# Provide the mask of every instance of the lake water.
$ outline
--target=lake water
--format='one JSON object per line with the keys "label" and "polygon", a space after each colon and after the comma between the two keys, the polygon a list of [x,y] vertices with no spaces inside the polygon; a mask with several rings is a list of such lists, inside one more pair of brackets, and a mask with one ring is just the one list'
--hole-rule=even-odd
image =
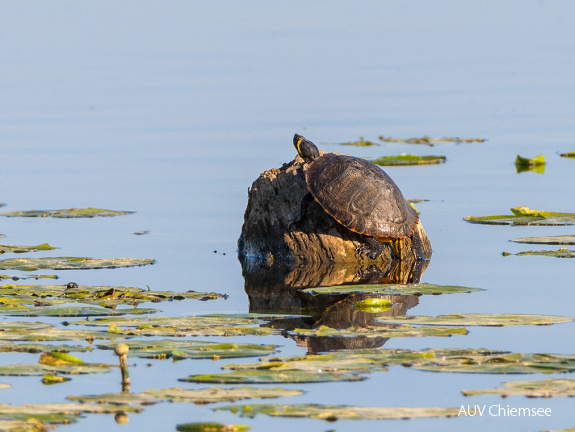
{"label": "lake water", "polygon": [[[433,315],[460,312],[530,313],[573,316],[573,260],[544,257],[503,257],[501,253],[548,248],[508,242],[511,237],[574,234],[574,227],[516,227],[467,224],[462,217],[509,213],[509,208],[524,205],[534,209],[575,212],[573,193],[575,161],[558,155],[575,150],[575,51],[574,4],[568,1],[404,2],[219,2],[20,2],[3,2],[0,17],[0,127],[2,211],[94,207],[136,211],[135,215],[95,219],[7,218],[0,220],[4,244],[51,244],[61,249],[33,255],[154,258],[157,264],[142,268],[56,272],[63,283],[71,281],[86,285],[118,285],[177,291],[214,291],[229,294],[228,300],[161,303],[157,307],[170,316],[210,313],[246,313],[250,309],[236,252],[249,187],[262,171],[290,161],[296,155],[290,139],[297,131],[325,150],[370,157],[407,153],[445,155],[448,163],[435,166],[385,168],[407,197],[429,200],[418,204],[422,222],[433,247],[433,257],[421,282],[485,288],[481,293],[422,297],[410,314]],[[484,417],[325,423],[321,420],[257,417],[251,420],[212,410],[213,405],[161,404],[147,407],[123,426],[115,425],[112,415],[90,416],[61,430],[174,430],[177,423],[208,421],[250,424],[253,431],[394,430],[537,430],[575,427],[571,401],[564,398],[540,399],[461,396],[462,389],[497,387],[504,381],[542,377],[432,373],[392,367],[389,372],[373,373],[365,382],[285,385],[307,391],[303,396],[278,400],[287,403],[324,403],[376,406],[450,406],[494,404],[552,409],[551,417],[521,418]],[[467,336],[389,339],[384,348],[470,347],[529,352],[573,353],[574,323],[539,327],[471,328]],[[118,374],[76,376],[67,384],[43,387],[39,377],[0,377],[14,387],[0,392],[3,403],[63,402],[68,394],[97,394],[120,391]],[[215,372],[228,361],[157,361],[135,360],[131,373],[133,391],[177,386],[199,388],[176,380],[192,373]],[[379,135],[407,138],[424,136],[486,138],[486,143],[444,143],[431,147],[392,143],[366,149],[328,144],[365,138],[375,141]],[[515,172],[516,154],[532,158],[544,152],[547,162],[544,174]],[[239,337],[235,341],[282,344],[281,354],[305,354],[289,337]],[[38,355],[3,353],[0,363],[36,362]],[[109,352],[98,351],[79,355],[87,361],[116,362]],[[63,319],[40,319],[58,324]]]}

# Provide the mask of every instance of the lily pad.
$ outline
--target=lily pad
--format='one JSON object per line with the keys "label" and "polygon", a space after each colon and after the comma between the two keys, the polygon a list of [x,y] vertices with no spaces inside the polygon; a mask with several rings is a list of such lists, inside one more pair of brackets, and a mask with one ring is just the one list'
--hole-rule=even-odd
{"label": "lily pad", "polygon": [[245,432],[250,431],[251,427],[247,425],[237,425],[239,424],[230,425],[219,423],[215,423],[194,423],[178,424],[175,429],[179,432]]}
{"label": "lily pad", "polygon": [[540,155],[532,158],[526,158],[519,155],[518,154],[515,163],[515,165],[519,166],[532,168],[538,165],[543,165],[547,162],[545,162],[545,158],[543,154]]}
{"label": "lily pad", "polygon": [[22,364],[4,365],[0,365],[0,376],[43,376],[49,374],[62,374],[67,375],[72,374],[76,375],[81,374],[88,374],[109,372],[110,368],[110,365],[100,364],[91,364],[87,363],[75,364],[70,364],[58,366],[54,366],[36,363],[20,363]]}
{"label": "lily pad", "polygon": [[376,165],[385,166],[402,166],[423,165],[438,164],[445,163],[447,157],[443,156],[435,156],[429,155],[425,156],[421,156],[410,154],[405,154],[405,153],[395,156],[389,156],[381,157],[370,161]]}
{"label": "lily pad", "polygon": [[42,251],[53,250],[58,249],[55,247],[53,247],[46,243],[34,246],[10,245],[0,245],[0,254],[11,252],[9,253],[22,253]]}
{"label": "lily pad", "polygon": [[0,260],[0,270],[9,270],[32,271],[47,269],[56,270],[100,269],[126,267],[140,266],[152,264],[156,261],[152,259],[138,259],[128,258],[106,259],[96,259],[85,257],[44,257],[42,258],[16,258]]}
{"label": "lily pad", "polygon": [[386,371],[389,366],[402,366],[414,369],[434,371],[496,374],[505,373],[563,373],[575,370],[575,355],[549,354],[527,354],[481,349],[428,349],[419,351],[386,349],[358,349],[360,350],[340,351],[322,355],[292,356],[273,357],[260,362],[224,365],[222,369],[231,369],[235,372],[270,372],[279,373],[297,371],[312,373],[328,373],[335,372],[360,375],[372,372]]}
{"label": "lily pad", "polygon": [[58,275],[40,275],[42,274],[34,275],[35,274],[27,275],[13,276],[9,275],[5,275],[1,274],[0,276],[0,280],[9,279],[16,281],[19,280],[23,280],[32,279],[36,280],[41,279],[58,279]]}
{"label": "lily pad", "polygon": [[119,211],[95,208],[69,208],[71,209],[51,210],[41,210],[19,211],[6,212],[0,213],[0,216],[13,217],[44,217],[67,218],[90,218],[98,216],[109,217],[134,213],[130,211]]}
{"label": "lily pad", "polygon": [[348,381],[360,381],[366,378],[356,374],[337,372],[328,372],[324,373],[316,371],[312,372],[291,370],[280,371],[270,370],[248,370],[246,371],[237,371],[226,373],[200,374],[192,375],[186,378],[179,379],[179,381],[199,383],[234,384],[249,384],[272,383],[314,383],[325,382]]}
{"label": "lily pad", "polygon": [[104,331],[65,329],[54,328],[51,324],[43,323],[19,322],[3,322],[2,327],[4,331],[0,331],[0,341],[20,341],[24,342],[43,341],[51,341],[96,340],[101,339],[105,340],[118,339],[118,335]]}
{"label": "lily pad", "polygon": [[227,336],[250,335],[270,335],[274,330],[268,327],[261,327],[269,321],[254,315],[204,315],[202,316],[176,317],[148,317],[140,319],[136,318],[102,318],[91,320],[70,322],[74,325],[105,326],[112,324],[124,327],[135,327],[124,330],[119,328],[114,332],[127,336]]}
{"label": "lily pad", "polygon": [[461,326],[501,326],[524,325],[549,325],[553,324],[570,322],[574,319],[570,317],[543,315],[513,314],[451,314],[434,317],[428,316],[409,316],[381,317],[376,320],[379,322],[393,324],[430,325]]}
{"label": "lily pad", "polygon": [[[264,356],[275,352],[276,345],[241,344],[199,341],[196,340],[190,341],[165,340],[130,340],[125,342],[129,348],[128,356],[133,357],[157,359],[165,359],[172,358],[175,360],[179,360],[187,358],[194,359],[208,358],[211,359],[230,358],[253,357]],[[116,345],[115,341],[96,345],[101,349],[108,349],[113,350]]]}
{"label": "lily pad", "polygon": [[540,373],[563,373],[575,371],[575,355],[549,354],[533,354],[510,353],[506,354],[482,355],[478,356],[474,354],[449,357],[436,357],[433,361],[412,365],[413,368],[430,371],[442,372],[478,373],[499,374],[517,374]]}
{"label": "lily pad", "polygon": [[515,162],[517,173],[520,173],[526,171],[532,171],[540,174],[544,174],[545,166],[546,162],[543,154],[533,158],[528,158],[522,157],[518,154]]}
{"label": "lily pad", "polygon": [[560,258],[575,258],[575,251],[564,248],[561,248],[557,250],[550,250],[530,251],[526,251],[513,254],[506,252],[503,253],[504,256],[514,255],[519,256],[525,256],[529,255],[534,256],[546,256]]}
{"label": "lily pad", "polygon": [[299,404],[251,404],[249,405],[231,405],[215,408],[214,410],[230,411],[243,417],[253,418],[258,414],[262,414],[275,417],[305,417],[330,421],[334,421],[339,419],[346,420],[360,420],[369,419],[373,420],[392,419],[402,419],[432,417],[453,417],[458,415],[459,408],[448,408],[426,407],[417,408],[397,407],[365,407],[341,405]]}
{"label": "lily pad", "polygon": [[521,226],[526,225],[573,225],[575,222],[575,213],[563,213],[533,210],[521,205],[521,207],[516,207],[511,209],[513,215],[481,216],[480,217],[470,216],[464,217],[465,220],[471,223],[489,224],[496,225],[517,225]]}
{"label": "lily pad", "polygon": [[35,343],[17,344],[9,342],[0,341],[0,352],[25,352],[30,353],[53,352],[55,351],[60,352],[84,352],[90,350],[91,347],[79,345],[63,345],[41,344]]}
{"label": "lily pad", "polygon": [[33,307],[19,306],[21,307],[0,307],[0,315],[21,316],[28,316],[32,317],[43,316],[73,317],[96,316],[107,316],[136,315],[149,314],[159,312],[157,309],[143,308],[136,308],[114,309],[96,306],[55,306]]}
{"label": "lily pad", "polygon": [[530,244],[538,244],[561,245],[575,245],[575,235],[557,235],[555,236],[549,236],[527,237],[516,238],[509,240],[514,242]]}
{"label": "lily pad", "polygon": [[338,145],[355,146],[359,146],[363,147],[379,145],[380,144],[367,140],[366,140],[362,137],[360,137],[360,139],[355,141],[338,143],[340,144]]}
{"label": "lily pad", "polygon": [[[66,424],[75,422],[84,414],[105,414],[121,412],[140,412],[142,408],[128,405],[90,404],[59,403],[47,404],[37,404],[13,405],[2,403],[0,406],[0,421],[5,422],[20,421],[25,422],[29,421],[34,425],[41,426],[39,422],[49,424]],[[36,429],[23,429],[30,430],[46,431],[46,427],[42,426],[42,428]]]}
{"label": "lily pad", "polygon": [[426,337],[430,336],[439,337],[448,337],[454,335],[465,335],[469,332],[463,327],[452,327],[448,328],[436,327],[413,327],[409,325],[401,325],[399,326],[390,328],[386,327],[369,326],[361,327],[351,327],[343,329],[336,329],[325,326],[321,326],[317,329],[295,329],[289,333],[297,336],[330,337],[364,337],[368,338],[381,337],[385,338],[396,337]]}
{"label": "lily pad", "polygon": [[411,144],[422,144],[432,146],[439,142],[451,142],[460,143],[464,142],[468,143],[475,142],[484,142],[488,140],[482,138],[473,138],[453,137],[431,138],[427,136],[424,136],[420,138],[411,138],[405,139],[389,137],[380,136],[379,140],[383,142],[391,142]]}
{"label": "lily pad", "polygon": [[[65,285],[21,285],[5,284],[0,286],[0,296],[16,296],[22,303],[38,305],[49,305],[65,303],[78,303],[98,305],[108,307],[124,304],[137,305],[144,302],[151,302],[158,303],[162,301],[168,301],[189,299],[206,300],[213,300],[219,298],[227,298],[227,295],[210,292],[202,292],[192,291],[182,292],[146,290],[139,288],[116,286],[88,286],[82,285],[69,288]],[[6,303],[8,299],[0,297],[0,303]]]}
{"label": "lily pad", "polygon": [[432,295],[475,292],[479,291],[483,291],[483,289],[458,286],[438,285],[432,284],[423,283],[410,285],[394,284],[353,285],[343,285],[337,286],[309,288],[301,291],[312,295],[333,294],[369,294],[392,295]]}
{"label": "lily pad", "polygon": [[237,400],[257,398],[273,398],[294,396],[302,394],[302,391],[293,389],[273,388],[237,387],[225,388],[213,387],[198,389],[185,389],[173,387],[175,388],[155,389],[147,390],[140,393],[116,393],[99,395],[83,396],[68,396],[67,399],[84,403],[132,404],[139,404],[146,405],[156,403],[163,401],[176,402],[190,402],[198,404],[204,404],[220,402],[232,402]]}
{"label": "lily pad", "polygon": [[58,375],[45,375],[42,379],[42,383],[45,385],[51,385],[63,383],[72,380],[69,378]]}
{"label": "lily pad", "polygon": [[463,390],[463,394],[466,396],[489,394],[497,394],[503,397],[514,395],[523,395],[532,398],[540,397],[544,398],[564,396],[572,397],[575,396],[575,378],[562,378],[559,379],[525,380],[519,381],[503,382],[504,388],[499,388],[472,390]]}

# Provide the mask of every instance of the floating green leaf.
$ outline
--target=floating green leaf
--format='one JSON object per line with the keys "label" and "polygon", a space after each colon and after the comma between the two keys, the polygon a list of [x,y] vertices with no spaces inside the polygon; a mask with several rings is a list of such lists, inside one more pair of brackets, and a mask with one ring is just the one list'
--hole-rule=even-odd
{"label": "floating green leaf", "polygon": [[46,427],[41,425],[41,423],[54,424],[65,424],[74,422],[78,420],[82,414],[104,414],[122,412],[141,412],[141,407],[132,407],[128,405],[92,404],[57,403],[51,404],[37,404],[13,405],[2,403],[0,406],[0,422],[5,422],[20,421],[25,422],[29,421],[32,425],[36,425],[39,429],[22,429],[29,430],[47,431]]}
{"label": "floating green leaf", "polygon": [[475,292],[479,291],[483,291],[482,289],[459,286],[446,286],[423,283],[419,284],[406,285],[398,284],[385,284],[363,285],[343,285],[337,286],[309,288],[301,291],[312,295],[331,294],[369,294],[392,295],[431,295]]}
{"label": "floating green leaf", "polygon": [[487,140],[483,138],[468,138],[454,137],[432,138],[425,136],[418,138],[412,138],[404,139],[389,137],[380,136],[379,140],[383,142],[391,142],[411,144],[423,144],[431,146],[434,146],[434,143],[443,142],[452,142],[459,143],[464,142],[468,143],[473,142],[484,142]]}
{"label": "floating green leaf", "polygon": [[362,137],[360,137],[360,139],[355,141],[338,143],[339,145],[354,146],[362,146],[364,147],[369,146],[380,145],[379,144],[366,140]]}
{"label": "floating green leaf", "polygon": [[190,299],[209,300],[220,298],[227,298],[227,295],[210,292],[203,292],[191,291],[182,292],[146,290],[140,288],[116,286],[89,286],[83,285],[69,288],[65,285],[21,285],[5,284],[0,286],[0,296],[16,296],[21,299],[28,300],[27,304],[35,304],[39,302],[49,304],[58,304],[54,299],[62,299],[68,302],[78,302],[86,304],[95,304],[108,307],[120,304],[128,304],[135,305],[145,302],[155,302]]}
{"label": "floating green leaf", "polygon": [[337,372],[320,372],[316,371],[312,372],[288,370],[282,371],[261,370],[251,371],[237,371],[226,373],[200,374],[192,375],[186,378],[179,379],[179,381],[199,383],[238,384],[280,383],[313,383],[343,381],[359,381],[366,378],[356,374]]}
{"label": "floating green leaf", "polygon": [[0,341],[0,352],[24,352],[31,353],[52,352],[56,351],[61,352],[84,352],[90,350],[91,347],[76,345],[63,345],[41,344],[34,343],[18,344],[2,341]]}
{"label": "floating green leaf", "polygon": [[232,405],[215,408],[214,410],[223,410],[238,414],[243,417],[253,418],[258,414],[262,414],[277,417],[305,417],[330,421],[334,421],[339,419],[352,420],[358,420],[369,419],[373,420],[392,419],[402,419],[432,417],[452,417],[458,415],[459,408],[448,408],[426,407],[417,408],[397,407],[365,407],[341,405],[299,404],[252,404],[248,405]]}
{"label": "floating green leaf", "polygon": [[379,337],[387,338],[394,337],[426,337],[430,336],[439,337],[448,337],[454,335],[466,335],[467,331],[464,327],[453,327],[448,328],[436,327],[413,327],[409,325],[403,325],[395,327],[379,327],[375,326],[355,327],[351,327],[343,329],[338,329],[322,326],[316,329],[295,329],[289,333],[294,335],[301,336],[326,337],[364,337],[368,338]]}
{"label": "floating green leaf", "polygon": [[[0,332],[0,341],[24,341],[28,342],[37,341],[52,341],[93,340],[104,339],[102,340],[118,339],[118,335],[104,331],[65,329],[54,328],[51,324],[42,323],[20,322],[3,322],[2,327],[3,331]],[[4,349],[5,344],[1,345]]]}
{"label": "floating green leaf", "polygon": [[562,373],[575,371],[575,355],[549,354],[533,354],[510,353],[506,354],[482,355],[479,356],[474,354],[449,357],[437,357],[432,361],[424,363],[411,365],[416,369],[439,372],[487,373],[492,374],[515,374],[538,373]]}
{"label": "floating green leaf", "polygon": [[62,374],[67,375],[72,374],[76,375],[81,374],[88,374],[109,372],[110,368],[110,365],[85,363],[60,365],[48,365],[36,363],[19,363],[21,364],[5,365],[0,365],[0,376],[43,376],[47,374]]}
{"label": "floating green leaf", "polygon": [[405,153],[395,156],[389,156],[381,157],[370,161],[376,165],[385,166],[399,166],[422,165],[438,164],[445,163],[447,157],[443,156],[435,156],[429,155],[425,156],[421,156],[410,154],[405,154]]}
{"label": "floating green leaf", "polygon": [[245,425],[240,425],[236,424],[232,425],[228,425],[219,423],[210,423],[192,423],[180,424],[175,427],[178,432],[245,432],[249,431],[252,427]]}
{"label": "floating green leaf", "polygon": [[419,351],[384,349],[360,349],[358,350],[340,351],[322,355],[292,356],[272,357],[259,362],[224,365],[222,369],[231,369],[237,372],[262,372],[281,373],[295,371],[311,373],[326,373],[365,374],[370,372],[385,371],[388,366],[397,365],[421,370],[474,373],[561,373],[575,370],[575,355],[549,354],[527,354],[481,349],[428,349]]}
{"label": "floating green leaf", "polygon": [[555,236],[549,236],[527,237],[516,238],[509,240],[514,242],[530,244],[538,244],[561,245],[575,245],[575,235],[557,235]]}
{"label": "floating green leaf", "polygon": [[[301,372],[321,374],[328,374],[333,373],[342,374],[349,374],[366,373],[378,371],[387,371],[386,364],[386,360],[399,352],[392,350],[359,350],[357,351],[344,351],[318,355],[292,356],[283,356],[270,358],[257,362],[251,363],[229,364],[222,366],[222,369],[230,369],[236,371],[262,371],[279,373],[296,371]],[[403,358],[405,362],[405,352],[402,352]]]}
{"label": "floating green leaf", "polygon": [[45,385],[52,385],[61,383],[66,382],[71,380],[72,379],[68,378],[58,375],[45,375],[42,379],[42,383]]}
{"label": "floating green leaf", "polygon": [[302,391],[289,389],[275,388],[234,387],[228,388],[210,387],[199,389],[187,389],[177,388],[153,389],[138,393],[117,393],[87,396],[68,396],[68,400],[78,401],[84,403],[137,404],[150,404],[163,401],[176,402],[190,402],[198,404],[203,404],[257,398],[273,398],[294,396],[302,394]]}
{"label": "floating green leaf", "polygon": [[15,217],[44,217],[67,218],[90,218],[98,216],[109,217],[134,213],[130,211],[119,211],[95,208],[69,208],[71,209],[51,210],[41,210],[19,211],[6,212],[0,213],[0,216]]}
{"label": "floating green leaf", "polygon": [[[276,345],[241,344],[199,341],[195,340],[189,341],[165,340],[130,340],[125,342],[129,347],[129,351],[128,356],[133,357],[160,359],[165,359],[172,358],[176,360],[188,358],[192,359],[207,358],[213,359],[226,358],[255,357],[264,356],[275,352]],[[114,349],[116,342],[99,344],[96,347],[103,349]]]}
{"label": "floating green leaf", "polygon": [[516,207],[511,209],[513,215],[482,216],[480,217],[470,216],[464,217],[464,220],[473,223],[477,223],[499,225],[571,225],[575,223],[575,213],[563,213],[533,210],[521,205],[521,207]]}
{"label": "floating green leaf", "polygon": [[[268,322],[262,316],[249,315],[211,315],[180,317],[171,317],[121,318],[102,318],[91,320],[71,322],[75,325],[100,326],[108,326],[112,324],[122,327],[136,327],[123,330],[119,327],[116,333],[128,336],[224,336],[251,335],[270,335],[274,329],[260,326]],[[2,336],[0,332],[0,340]]]}
{"label": "floating green leaf", "polygon": [[575,152],[569,152],[567,153],[561,153],[560,156],[563,157],[571,158],[575,158]]}
{"label": "floating green leaf", "polygon": [[530,251],[526,251],[514,254],[506,252],[503,253],[504,256],[514,255],[519,256],[525,256],[529,255],[534,256],[546,256],[560,258],[575,258],[575,251],[564,248],[561,248],[557,250],[550,250]]}
{"label": "floating green leaf", "polygon": [[450,314],[435,317],[427,316],[408,316],[382,317],[378,318],[378,322],[393,324],[430,325],[461,326],[501,326],[524,325],[548,325],[573,321],[573,318],[568,317],[544,315],[512,314]]}
{"label": "floating green leaf", "polygon": [[540,155],[536,157],[530,158],[521,157],[520,155],[517,155],[516,162],[515,160],[515,165],[519,166],[532,168],[538,165],[543,165],[547,162],[545,162],[545,158],[543,154]]}
{"label": "floating green leaf", "polygon": [[41,279],[58,279],[58,275],[45,275],[37,274],[39,275],[30,274],[32,275],[16,276],[4,275],[0,275],[0,280],[9,279],[14,280],[12,281],[23,280],[32,279],[36,280]]}
{"label": "floating green leaf", "polygon": [[55,247],[53,247],[46,243],[34,246],[10,245],[0,245],[0,254],[11,252],[12,253],[23,253],[40,251],[53,250],[58,249]]}
{"label": "floating green leaf", "polygon": [[503,382],[504,388],[499,388],[472,390],[463,390],[463,394],[467,396],[489,394],[497,394],[505,397],[513,395],[524,395],[531,398],[540,397],[547,398],[551,397],[564,396],[572,397],[575,396],[575,378],[562,378],[559,379],[525,380],[519,381]]}
{"label": "floating green leaf", "polygon": [[545,167],[546,161],[545,163],[545,158],[543,154],[533,158],[525,158],[518,155],[515,162],[517,173],[520,173],[526,171],[531,171],[536,172],[540,174],[544,174]]}
{"label": "floating green leaf", "polygon": [[0,270],[7,270],[34,271],[43,269],[62,270],[97,269],[127,267],[148,265],[152,264],[156,261],[152,259],[138,259],[128,258],[106,259],[96,259],[85,257],[44,257],[42,258],[16,258],[0,260]]}
{"label": "floating green leaf", "polygon": [[45,316],[72,317],[97,316],[106,316],[135,315],[149,314],[159,312],[157,309],[139,308],[112,309],[98,306],[54,306],[32,307],[21,306],[19,307],[0,307],[0,315],[21,316],[32,316],[30,317]]}
{"label": "floating green leaf", "polygon": [[45,432],[49,429],[41,422],[34,418],[31,418],[27,420],[4,420],[0,419],[0,431],[13,432]]}

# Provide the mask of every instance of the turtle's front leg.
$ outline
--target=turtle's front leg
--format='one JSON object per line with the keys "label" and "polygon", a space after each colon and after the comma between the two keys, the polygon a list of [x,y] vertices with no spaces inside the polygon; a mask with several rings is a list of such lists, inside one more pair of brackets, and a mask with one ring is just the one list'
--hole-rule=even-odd
{"label": "turtle's front leg", "polygon": [[309,191],[302,199],[300,207],[300,212],[298,217],[299,218],[295,220],[290,224],[290,228],[294,226],[297,228],[301,225],[305,218],[309,209],[310,204],[314,201],[314,199],[312,195]]}

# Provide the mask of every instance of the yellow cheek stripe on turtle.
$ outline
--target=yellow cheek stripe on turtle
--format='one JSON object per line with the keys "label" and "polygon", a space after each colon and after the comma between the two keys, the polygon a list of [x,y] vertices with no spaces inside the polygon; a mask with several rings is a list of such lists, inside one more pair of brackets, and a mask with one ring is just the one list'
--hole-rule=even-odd
{"label": "yellow cheek stripe on turtle", "polygon": [[302,157],[303,157],[300,149],[300,145],[303,141],[303,138],[299,138],[297,144],[297,148],[298,154]]}

